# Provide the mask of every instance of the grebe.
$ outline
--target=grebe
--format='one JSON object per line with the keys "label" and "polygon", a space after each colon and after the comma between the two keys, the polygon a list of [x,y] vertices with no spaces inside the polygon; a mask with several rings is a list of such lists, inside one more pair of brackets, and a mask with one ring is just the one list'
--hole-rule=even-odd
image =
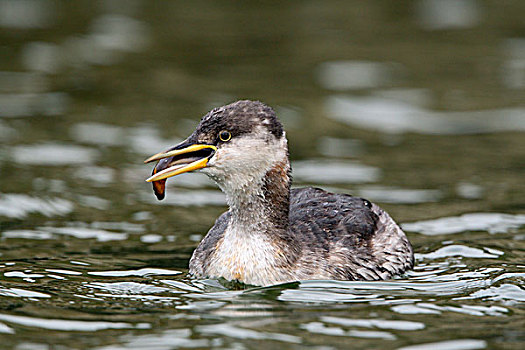
{"label": "grebe", "polygon": [[144,162],[158,161],[148,182],[152,182],[158,200],[164,199],[166,178],[197,169],[212,178],[226,195],[229,210],[221,215],[193,253],[189,265],[189,273],[198,278],[223,278],[261,286],[300,280],[319,279],[354,280],[381,280],[391,278],[413,267],[413,250],[405,234],[389,215],[378,206],[368,200],[344,194],[336,194],[315,188],[291,189],[291,170],[285,133],[273,109],[260,102],[243,100],[215,109],[204,116],[195,130],[186,140],[167,151],[152,156]]}

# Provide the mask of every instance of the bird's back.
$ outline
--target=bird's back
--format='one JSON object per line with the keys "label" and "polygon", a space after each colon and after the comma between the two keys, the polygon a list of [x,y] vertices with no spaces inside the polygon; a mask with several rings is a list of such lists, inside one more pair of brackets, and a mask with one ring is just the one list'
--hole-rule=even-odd
{"label": "bird's back", "polygon": [[371,280],[386,279],[403,272],[413,266],[413,255],[412,248],[404,233],[388,214],[376,205],[364,199],[344,194],[336,194],[315,188],[300,188],[291,190],[289,230],[297,239],[302,248],[302,253],[297,265],[297,275],[307,279],[316,274],[320,278],[352,280]]}

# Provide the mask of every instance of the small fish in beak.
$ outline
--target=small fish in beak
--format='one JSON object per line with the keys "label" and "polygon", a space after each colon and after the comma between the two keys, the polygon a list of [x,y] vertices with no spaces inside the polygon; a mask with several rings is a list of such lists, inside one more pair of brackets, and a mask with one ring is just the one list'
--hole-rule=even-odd
{"label": "small fish in beak", "polygon": [[165,196],[165,183],[167,178],[206,167],[210,158],[214,155],[217,149],[216,146],[204,144],[190,144],[183,142],[166,152],[162,152],[154,155],[144,161],[145,164],[157,160],[159,160],[154,168],[151,176],[145,181],[153,183],[153,188],[158,200],[162,200]]}

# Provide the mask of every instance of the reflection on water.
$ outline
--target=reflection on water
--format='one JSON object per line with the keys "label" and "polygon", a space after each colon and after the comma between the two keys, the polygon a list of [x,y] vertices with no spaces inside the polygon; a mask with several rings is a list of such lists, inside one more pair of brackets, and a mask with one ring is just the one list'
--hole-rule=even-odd
{"label": "reflection on water", "polygon": [[5,296],[11,297],[26,298],[49,298],[52,296],[51,295],[18,288],[0,288],[0,295]]}
{"label": "reflection on water", "polygon": [[136,276],[162,275],[176,275],[182,273],[179,271],[163,269],[153,268],[141,268],[143,269],[135,270],[111,271],[103,271],[89,272],[89,274],[99,276],[115,277]]}
{"label": "reflection on water", "polygon": [[454,29],[469,28],[478,25],[481,19],[483,10],[480,2],[476,0],[418,0],[415,7],[417,20],[420,26],[427,30],[435,30]]}
{"label": "reflection on water", "polygon": [[226,199],[224,194],[218,190],[179,190],[175,192],[168,193],[165,199],[159,202],[156,198],[152,198],[151,192],[145,193],[142,195],[145,202],[153,204],[180,206],[204,206],[208,205],[219,206],[224,206],[226,203]]}
{"label": "reflection on water", "polygon": [[18,29],[43,28],[49,26],[54,17],[54,9],[53,2],[48,0],[24,0],[20,1],[14,0],[2,0],[0,3],[0,26]]}
{"label": "reflection on water", "polygon": [[376,88],[383,87],[390,84],[393,76],[393,67],[381,63],[360,61],[341,61],[337,62],[325,62],[319,67],[318,78],[320,84],[323,88],[336,91],[341,90],[352,90]]}
{"label": "reflection on water", "polygon": [[[525,224],[523,200],[525,50],[522,1],[430,0],[394,3],[352,2],[296,2],[233,5],[227,2],[202,1],[198,3],[130,1],[61,2],[42,0],[0,0],[0,336],[3,348],[21,349],[74,348],[119,349],[228,348],[401,349],[463,349],[524,348],[523,307],[525,300]],[[262,288],[220,280],[195,280],[187,275],[188,261],[195,246],[225,207],[225,197],[204,174],[186,174],[169,180],[166,200],[157,202],[146,179],[152,168],[141,163],[147,156],[172,147],[193,131],[200,117],[211,108],[242,98],[259,99],[275,107],[288,133],[295,186],[312,185],[368,198],[384,206],[408,233],[417,254],[415,270],[390,281],[304,281]]]}
{"label": "reflection on water", "polygon": [[6,217],[17,218],[22,219],[32,213],[38,213],[46,216],[65,215],[72,212],[75,205],[70,201],[58,198],[48,198],[44,199],[21,194],[10,194],[2,193],[0,199],[0,215]]}
{"label": "reflection on water", "polygon": [[[203,284],[185,279],[178,271],[153,268],[142,268],[137,270],[93,271],[79,280],[79,274],[71,264],[69,269],[47,269],[45,273],[55,273],[71,279],[72,289],[62,293],[73,309],[80,307],[87,310],[103,302],[111,308],[136,306],[158,308],[176,305],[177,311],[171,311],[165,321],[171,326],[163,327],[151,335],[123,333],[118,339],[118,343],[125,348],[132,348],[148,341],[158,344],[153,348],[166,349],[178,343],[205,346],[212,344],[232,344],[237,340],[265,340],[296,344],[314,341],[310,335],[320,335],[388,341],[392,342],[408,336],[413,332],[423,332],[434,327],[431,320],[424,318],[412,318],[421,315],[454,315],[466,321],[475,318],[507,318],[516,303],[524,302],[525,290],[518,285],[509,282],[525,275],[506,276],[503,268],[473,268],[465,273],[465,262],[472,264],[472,259],[494,259],[491,254],[471,254],[473,250],[464,247],[453,254],[459,261],[446,259],[453,255],[441,254],[443,247],[431,252],[437,262],[433,265],[421,263],[403,279],[380,282],[309,281],[262,288],[249,288],[243,291],[230,291],[212,281]],[[99,321],[52,319],[33,316],[0,315],[6,332],[17,334],[19,325],[34,329],[89,332],[107,329],[149,329],[155,321],[149,317],[143,318],[132,313],[117,321]],[[57,298],[51,295],[12,287],[0,290],[0,294],[5,297],[30,298],[26,301]],[[37,266],[31,274],[13,270],[3,274],[11,277],[45,279]],[[470,304],[469,300],[488,300],[504,302],[506,306]],[[292,327],[301,332],[290,334],[291,326],[287,321],[290,314],[298,314],[298,322]],[[353,306],[352,317],[348,316],[347,308],[336,307],[342,303]],[[216,315],[202,324],[201,317],[207,314]],[[98,277],[117,278],[117,281],[100,281]],[[21,280],[18,285],[38,283],[33,279],[33,282]],[[308,312],[321,308],[327,312]],[[439,304],[434,303],[435,298],[442,300]],[[176,279],[164,279],[171,275]],[[118,279],[133,277],[125,281]]]}
{"label": "reflection on water", "polygon": [[506,39],[503,45],[507,59],[502,70],[502,81],[508,88],[515,89],[525,89],[525,39],[521,38],[513,38],[511,39]]}
{"label": "reflection on water", "polygon": [[412,132],[426,134],[471,134],[510,131],[525,131],[525,108],[508,108],[497,110],[491,110],[464,112],[433,112],[405,102],[375,97],[368,97],[335,96],[328,98],[325,104],[329,117],[353,126],[389,133],[395,133]]}
{"label": "reflection on water", "polygon": [[438,190],[410,189],[404,189],[381,186],[368,186],[364,187],[360,187],[357,192],[360,196],[370,200],[385,203],[401,203],[410,204],[430,202],[435,202],[442,198],[442,193]]}
{"label": "reflection on water", "polygon": [[12,148],[12,157],[14,161],[21,164],[34,165],[52,165],[56,166],[82,164],[89,164],[94,162],[98,155],[96,150],[85,147],[73,145],[46,143],[48,144],[41,144],[17,146]]}
{"label": "reflection on water", "polygon": [[236,326],[229,324],[219,324],[215,325],[197,326],[196,332],[206,335],[206,334],[219,335],[225,336],[230,338],[245,339],[272,340],[283,342],[294,343],[301,343],[301,338],[299,337],[278,333],[260,332]]}
{"label": "reflection on water", "polygon": [[150,328],[150,325],[146,323],[140,323],[135,325],[121,322],[103,322],[99,321],[93,322],[70,320],[48,319],[0,314],[0,320],[19,325],[53,330],[70,331],[76,331],[89,332],[107,329],[121,329],[130,328],[145,329]]}
{"label": "reflection on water", "polygon": [[431,253],[425,254],[418,254],[415,259],[436,259],[446,257],[460,256],[474,258],[497,258],[504,253],[503,252],[486,248],[490,251],[488,252],[481,249],[460,245],[450,245],[439,249]]}
{"label": "reflection on water", "polygon": [[437,342],[420,344],[419,345],[402,347],[397,350],[462,350],[468,350],[483,349],[487,348],[487,342],[482,340],[470,339],[457,339],[459,340]]}
{"label": "reflection on water", "polygon": [[0,94],[0,117],[24,117],[36,115],[54,116],[63,114],[67,108],[69,101],[68,96],[63,93],[55,92],[47,92],[45,93],[33,93],[11,94],[10,93]]}
{"label": "reflection on water", "polygon": [[292,163],[293,175],[295,179],[301,182],[325,184],[347,183],[362,183],[378,181],[381,173],[380,169],[354,162],[335,161],[325,160],[305,160],[303,161],[296,161]]}
{"label": "reflection on water", "polygon": [[388,332],[380,331],[364,331],[354,330],[346,331],[342,328],[338,327],[327,327],[324,323],[318,322],[310,322],[310,323],[302,325],[303,329],[311,333],[317,333],[332,336],[345,336],[363,338],[376,338],[381,339],[392,340],[396,338],[394,335]]}
{"label": "reflection on water", "polygon": [[94,144],[95,145],[114,146],[123,145],[125,138],[124,130],[120,127],[98,123],[90,123],[87,122],[83,123],[78,123],[71,128],[71,132],[72,136],[77,142],[82,143]]}
{"label": "reflection on water", "polygon": [[403,230],[418,232],[427,235],[431,235],[452,234],[467,231],[487,231],[490,233],[505,233],[512,229],[525,225],[525,215],[515,215],[496,213],[470,213],[455,217],[444,217],[439,219],[403,224]]}

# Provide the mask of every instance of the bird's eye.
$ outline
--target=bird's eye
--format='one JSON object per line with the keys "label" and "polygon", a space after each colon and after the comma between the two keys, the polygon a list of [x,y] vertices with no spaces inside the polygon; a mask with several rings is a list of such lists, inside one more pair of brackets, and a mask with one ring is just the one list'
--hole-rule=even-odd
{"label": "bird's eye", "polygon": [[227,131],[221,131],[219,135],[219,139],[224,142],[226,142],[230,140],[231,138],[231,133]]}

